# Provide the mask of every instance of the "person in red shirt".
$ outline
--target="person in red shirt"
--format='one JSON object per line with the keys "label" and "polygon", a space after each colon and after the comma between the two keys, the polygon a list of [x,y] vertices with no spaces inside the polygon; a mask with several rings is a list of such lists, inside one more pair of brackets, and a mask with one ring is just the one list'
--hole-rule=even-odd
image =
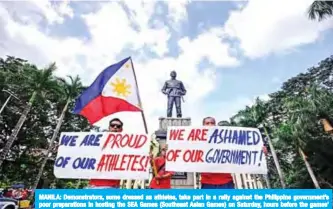
{"label": "person in red shirt", "polygon": [[[89,181],[89,185],[88,188],[97,189],[112,189],[110,188],[118,189],[120,186],[120,180],[108,179],[92,179]],[[109,131],[112,132],[122,132],[123,128],[123,123],[120,119],[116,118],[113,118],[109,123]]]}
{"label": "person in red shirt", "polygon": [[[201,189],[234,189],[234,184],[232,176],[230,173],[201,173]],[[203,119],[203,125],[206,126],[216,126],[216,123],[215,118],[211,117],[207,117]],[[267,150],[266,147],[262,147],[266,155],[267,154]]]}
{"label": "person in red shirt", "polygon": [[157,175],[153,177],[153,178],[150,183],[150,189],[171,189],[171,181],[172,175],[175,173],[168,171],[165,170],[165,166],[166,160],[165,161],[166,149],[166,145],[161,145],[160,150],[159,156],[153,159],[152,160],[152,166],[155,166],[157,171]]}

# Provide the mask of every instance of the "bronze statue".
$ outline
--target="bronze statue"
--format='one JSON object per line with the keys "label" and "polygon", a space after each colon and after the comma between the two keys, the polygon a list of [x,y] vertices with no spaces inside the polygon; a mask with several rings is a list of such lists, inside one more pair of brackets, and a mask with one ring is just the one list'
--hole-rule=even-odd
{"label": "bronze statue", "polygon": [[166,81],[162,89],[162,93],[168,96],[167,113],[167,117],[172,117],[172,112],[174,104],[176,105],[177,118],[181,118],[182,117],[181,104],[181,98],[184,102],[183,96],[187,95],[186,94],[186,90],[182,82],[176,79],[177,73],[174,71],[173,70],[170,74],[171,78],[170,80]]}

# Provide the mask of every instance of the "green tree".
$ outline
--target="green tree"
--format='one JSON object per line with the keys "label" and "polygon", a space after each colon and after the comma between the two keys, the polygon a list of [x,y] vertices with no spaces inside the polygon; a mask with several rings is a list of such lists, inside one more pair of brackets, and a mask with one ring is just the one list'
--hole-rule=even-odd
{"label": "green tree", "polygon": [[[12,146],[8,155],[3,163],[4,170],[0,174],[0,181],[2,185],[9,185],[18,182],[22,182],[28,186],[33,186],[34,182],[39,171],[39,166],[42,162],[45,156],[56,127],[60,113],[65,105],[66,99],[62,97],[56,91],[50,90],[44,95],[38,96],[31,109],[17,137]],[[30,81],[34,75],[33,70],[39,71],[35,66],[24,60],[18,58],[10,57],[10,59],[0,59],[0,84],[1,88],[9,89],[15,93],[21,101],[15,100],[10,101],[0,116],[0,150],[4,148],[12,131],[21,115],[25,106],[24,103],[30,99],[33,91],[30,87]],[[53,170],[55,157],[57,150],[53,148],[44,169],[44,171],[37,188],[68,188],[69,185],[78,185],[78,181],[70,179],[58,179],[54,177]],[[93,128],[86,119],[80,116],[72,114],[68,111],[66,111],[60,131],[67,132],[89,131]],[[8,96],[0,90],[0,103],[4,102]],[[55,79],[59,89],[64,89],[62,83]],[[79,186],[81,188],[87,184],[87,181],[81,180]],[[72,109],[72,102],[67,109]]]}
{"label": "green tree", "polygon": [[327,18],[333,16],[333,1],[314,1],[311,5],[308,10],[308,15],[311,20],[315,20],[322,21],[322,20]]}
{"label": "green tree", "polygon": [[[286,186],[282,169],[281,169],[279,161],[268,131],[267,127],[268,123],[268,118],[269,114],[268,109],[268,103],[266,103],[258,98],[256,98],[255,104],[251,107],[246,106],[245,110],[239,111],[238,114],[234,116],[232,120],[237,121],[238,121],[239,125],[249,127],[263,128],[263,135],[267,137],[268,144],[274,161],[275,166],[277,170],[282,187],[283,188],[287,187]],[[269,181],[270,180],[266,179],[266,184],[270,185]]]}
{"label": "green tree", "polygon": [[292,124],[291,129],[291,136],[294,140],[294,144],[304,162],[308,172],[316,188],[320,189],[320,186],[312,168],[304,152],[303,148],[310,141],[305,138],[314,138],[314,136],[310,133],[314,132],[313,127],[318,127],[319,118],[325,117],[329,111],[333,102],[331,93],[325,89],[322,89],[317,85],[314,82],[310,87],[306,88],[307,95],[305,96],[300,95],[287,100],[286,104],[288,109],[290,110],[290,117],[289,119]]}
{"label": "green tree", "polygon": [[[32,69],[28,69],[23,75],[27,80],[28,85],[27,87],[33,90],[32,94],[27,105],[25,107],[21,116],[11,134],[7,142],[0,155],[0,169],[3,162],[6,157],[22,126],[26,119],[29,112],[30,112],[31,108],[37,97],[41,98],[45,96],[47,92],[56,90],[58,86],[56,81],[53,76],[53,74],[56,69],[55,62],[48,67],[44,69],[40,70]],[[29,73],[31,75],[27,76],[25,73]]]}
{"label": "green tree", "polygon": [[[324,120],[332,125],[333,111],[333,57],[331,56],[319,62],[317,66],[311,67],[307,71],[293,77],[284,82],[280,90],[270,94],[270,100],[264,103],[264,105],[258,105],[258,101],[252,107],[246,107],[230,119],[241,126],[256,127],[263,121],[266,128],[266,135],[271,137],[271,142],[274,146],[277,158],[279,161],[286,185],[291,188],[311,188],[315,187],[328,188],[332,188],[333,180],[333,162],[329,159],[333,159],[333,154],[331,151],[333,148],[332,133],[325,132],[323,127],[320,121]],[[280,187],[280,180],[278,172],[271,166],[270,159],[268,155],[268,163],[270,174],[269,178],[272,183],[273,187]],[[316,174],[314,179],[312,174]],[[260,112],[264,109],[263,114]]]}
{"label": "green tree", "polygon": [[33,189],[37,189],[36,188],[40,179],[43,174],[44,168],[49,158],[49,155],[54,147],[54,142],[58,136],[59,132],[69,105],[79,94],[83,89],[83,87],[79,77],[77,76],[74,78],[70,76],[69,75],[70,83],[68,82],[64,79],[60,79],[62,88],[64,90],[65,100],[65,104],[63,108],[52,137],[49,143],[49,146],[47,150],[46,154],[42,163],[35,181],[33,187]]}

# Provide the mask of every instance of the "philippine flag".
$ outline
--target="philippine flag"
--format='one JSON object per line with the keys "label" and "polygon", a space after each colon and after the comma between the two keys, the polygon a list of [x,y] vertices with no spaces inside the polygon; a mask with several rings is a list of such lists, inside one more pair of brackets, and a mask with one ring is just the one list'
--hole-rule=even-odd
{"label": "philippine flag", "polygon": [[105,117],[118,112],[131,111],[129,112],[141,111],[137,86],[136,80],[132,63],[131,56],[121,61],[106,68],[96,79],[89,88],[88,88],[80,95],[75,104],[74,113],[79,114],[87,118],[90,123],[93,124]]}

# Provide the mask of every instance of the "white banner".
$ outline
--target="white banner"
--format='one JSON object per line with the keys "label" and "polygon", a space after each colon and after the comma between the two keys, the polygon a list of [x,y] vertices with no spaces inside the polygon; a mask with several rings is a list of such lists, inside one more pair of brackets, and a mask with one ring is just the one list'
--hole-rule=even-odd
{"label": "white banner", "polygon": [[54,167],[54,175],[58,178],[91,179],[149,179],[149,166],[150,168],[149,157],[150,141],[146,134],[133,134],[119,133],[103,132],[99,133],[93,132],[63,132],[60,137],[58,152]]}
{"label": "white banner", "polygon": [[255,128],[233,127],[180,127],[168,127],[167,138],[168,149],[166,162],[166,170],[178,172],[194,172],[217,173],[237,173],[260,174],[267,174],[267,170],[266,157],[263,151],[263,142],[261,134],[259,130]]}

